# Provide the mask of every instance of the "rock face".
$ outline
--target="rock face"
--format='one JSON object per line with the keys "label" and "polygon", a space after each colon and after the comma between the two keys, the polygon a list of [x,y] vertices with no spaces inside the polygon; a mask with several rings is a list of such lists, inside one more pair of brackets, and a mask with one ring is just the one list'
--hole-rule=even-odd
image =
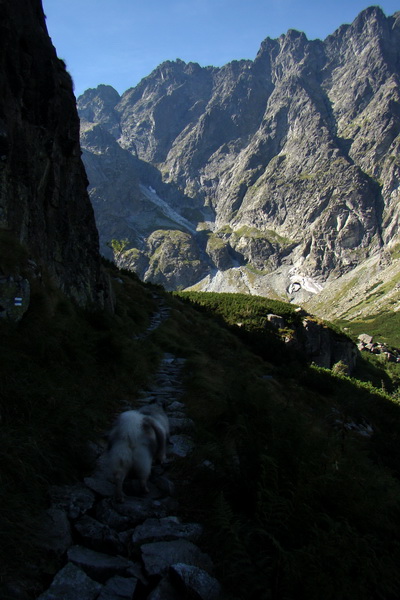
{"label": "rock face", "polygon": [[[106,287],[101,275],[98,239],[93,212],[87,193],[87,179],[81,159],[79,140],[79,125],[71,79],[62,60],[58,59],[47,32],[42,6],[40,0],[17,0],[1,4],[0,74],[0,233],[2,246],[10,239],[26,251],[28,257],[39,270],[44,268],[59,288],[83,306],[89,303],[104,304]],[[19,263],[8,264],[2,258],[0,276],[20,282]],[[2,311],[11,314],[5,304]]]}
{"label": "rock face", "polygon": [[301,355],[306,357],[308,363],[312,363],[325,368],[334,368],[338,363],[343,364],[345,370],[347,374],[352,374],[356,365],[358,352],[356,346],[351,339],[344,335],[336,332],[314,317],[309,315],[303,311],[301,320],[292,330],[283,317],[272,314],[267,314],[267,320],[271,326],[275,329],[282,341],[290,348],[294,349]]}
{"label": "rock face", "polygon": [[[130,261],[144,279],[152,279],[152,249],[148,247],[148,238],[156,229],[178,229],[191,237],[204,267],[193,271],[191,281],[201,289],[271,294],[303,302],[331,282],[398,241],[400,160],[399,155],[400,110],[399,95],[400,12],[387,18],[378,6],[364,10],[351,25],[344,25],[324,40],[309,41],[303,33],[291,30],[276,40],[266,38],[254,60],[235,61],[219,68],[167,61],[121,97],[107,85],[86,92],[78,100],[82,125],[82,142],[90,183],[90,193],[103,239],[128,236],[131,246],[147,256],[148,263]],[[169,254],[162,269],[167,288],[175,288],[180,277],[175,269],[176,255]],[[115,220],[103,225],[104,214],[115,211]],[[129,173],[122,168],[124,160],[132,166]],[[189,284],[185,273],[180,286]],[[86,141],[96,135],[96,144]]]}

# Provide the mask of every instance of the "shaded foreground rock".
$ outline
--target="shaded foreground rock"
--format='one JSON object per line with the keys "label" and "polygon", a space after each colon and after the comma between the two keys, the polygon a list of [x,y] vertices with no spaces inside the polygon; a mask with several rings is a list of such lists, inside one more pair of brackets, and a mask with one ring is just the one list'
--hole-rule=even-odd
{"label": "shaded foreground rock", "polygon": [[137,584],[137,579],[133,578],[127,578],[116,576],[110,579],[102,590],[98,600],[131,600],[135,591]]}
{"label": "shaded foreground rock", "polygon": [[191,542],[183,539],[166,542],[156,542],[145,544],[141,547],[142,557],[146,572],[150,576],[162,576],[168,573],[169,568],[173,563],[182,562],[208,570],[212,570],[212,562],[209,556],[201,552],[199,548]]}
{"label": "shaded foreground rock", "polygon": [[72,535],[70,523],[65,511],[55,507],[52,507],[47,510],[42,523],[42,531],[39,535],[39,547],[45,552],[61,557],[72,544]]}
{"label": "shaded foreground rock", "polygon": [[48,590],[39,596],[38,600],[77,600],[79,592],[79,600],[95,600],[103,587],[98,583],[89,578],[84,572],[72,563],[68,563],[55,577],[52,584]]}
{"label": "shaded foreground rock", "polygon": [[194,541],[200,537],[203,531],[202,526],[196,523],[181,523],[177,517],[170,516],[162,519],[148,519],[141,525],[135,528],[132,538],[132,543],[143,543],[153,538],[162,541],[166,541],[172,538],[182,538]]}
{"label": "shaded foreground rock", "polygon": [[94,551],[90,549],[80,546],[72,546],[68,551],[67,555],[70,562],[78,566],[88,575],[97,581],[104,582],[114,575],[131,575],[135,570],[132,562],[122,557],[110,555]]}
{"label": "shaded foreground rock", "polygon": [[[38,272],[48,273],[56,286],[82,306],[94,303],[98,308],[112,305],[109,283],[102,271],[99,250],[99,241],[92,208],[87,191],[87,178],[81,158],[79,139],[79,121],[71,78],[63,61],[58,58],[47,31],[45,16],[40,1],[15,0],[1,3],[0,72],[0,217],[1,241],[10,247],[13,258],[1,272],[7,279],[6,285],[0,286],[0,304],[9,319],[18,320],[29,303],[29,284],[20,274],[21,269],[29,274],[29,280],[34,279],[29,265],[35,264]],[[15,306],[15,298],[21,298],[21,302]],[[41,277],[37,277],[36,285],[42,283]]]}
{"label": "shaded foreground rock", "polygon": [[148,600],[181,600],[182,596],[170,582],[169,578],[163,578],[157,586],[152,592],[148,598]]}
{"label": "shaded foreground rock", "polygon": [[219,597],[221,589],[218,581],[212,577],[205,571],[195,566],[179,563],[178,563],[171,566],[170,571],[171,580],[177,584],[177,587],[183,591],[185,595],[198,600],[217,600]]}

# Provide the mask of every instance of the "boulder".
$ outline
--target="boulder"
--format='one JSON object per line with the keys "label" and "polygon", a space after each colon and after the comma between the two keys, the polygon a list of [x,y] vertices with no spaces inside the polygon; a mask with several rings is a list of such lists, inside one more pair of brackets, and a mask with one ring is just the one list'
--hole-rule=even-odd
{"label": "boulder", "polygon": [[141,543],[151,540],[163,541],[183,538],[192,541],[196,541],[202,534],[203,528],[200,524],[194,523],[181,523],[177,517],[170,516],[162,519],[147,519],[143,524],[136,527],[132,536],[132,544]]}
{"label": "boulder", "polygon": [[49,589],[39,596],[38,600],[95,600],[102,589],[102,585],[88,577],[83,571],[72,563],[69,563],[56,574]]}
{"label": "boulder", "polygon": [[332,351],[329,330],[318,322],[311,318],[306,318],[302,320],[303,328],[303,333],[305,337],[304,345],[306,354],[309,360],[315,362],[318,366],[330,368],[332,363]]}
{"label": "boulder", "polygon": [[131,600],[136,589],[138,581],[136,578],[127,578],[119,576],[114,576],[108,580],[101,592],[97,600]]}
{"label": "boulder", "polygon": [[113,556],[91,550],[82,546],[77,545],[70,548],[67,553],[69,561],[78,566],[89,576],[95,580],[103,583],[111,577],[115,575],[124,575],[128,576],[135,573],[135,566],[133,562],[120,556]]}
{"label": "boulder", "polygon": [[220,596],[221,588],[219,582],[202,569],[194,566],[182,563],[178,563],[170,566],[170,577],[172,582],[184,593],[184,597],[194,598],[192,600],[217,600]]}
{"label": "boulder", "polygon": [[164,577],[160,582],[154,590],[150,594],[147,600],[182,600],[182,596],[177,590],[171,583],[168,577]]}
{"label": "boulder", "polygon": [[75,522],[74,527],[79,536],[81,542],[91,549],[113,554],[120,554],[124,552],[124,546],[117,532],[112,529],[108,526],[85,514],[79,521]]}
{"label": "boulder", "polygon": [[119,514],[128,518],[132,527],[142,523],[146,518],[153,517],[158,517],[158,518],[167,516],[167,509],[163,506],[161,502],[154,499],[149,495],[144,498],[126,497],[122,503],[115,503],[115,508]]}
{"label": "boulder", "polygon": [[65,511],[55,507],[51,507],[45,511],[41,525],[41,530],[39,534],[38,546],[45,551],[60,558],[73,543],[70,524]]}
{"label": "boulder", "polygon": [[366,345],[368,344],[372,344],[373,342],[373,337],[367,334],[360,334],[358,337],[358,339],[361,343]]}
{"label": "boulder", "polygon": [[212,562],[209,556],[201,551],[196,545],[189,541],[184,539],[179,540],[156,542],[145,544],[141,546],[142,558],[148,576],[163,576],[167,574],[170,566],[176,563],[182,562],[202,568],[208,571],[212,571]]}
{"label": "boulder", "polygon": [[181,457],[185,457],[192,452],[194,445],[192,438],[186,435],[183,434],[179,435],[173,435],[169,438],[172,445],[170,452],[175,455]]}
{"label": "boulder", "polygon": [[99,476],[95,474],[94,476],[84,478],[84,482],[89,489],[93,491],[97,494],[104,497],[112,497],[115,492],[115,485],[104,477]]}
{"label": "boulder", "polygon": [[69,518],[73,520],[78,518],[84,514],[93,507],[95,500],[95,496],[84,484],[74,484],[76,485],[54,486],[50,487],[50,496],[53,506],[65,510]]}
{"label": "boulder", "polygon": [[129,517],[121,514],[115,509],[113,502],[109,499],[104,499],[97,503],[95,510],[95,515],[98,520],[107,525],[112,529],[118,532],[125,531],[133,527]]}
{"label": "boulder", "polygon": [[278,315],[272,314],[268,314],[266,318],[267,318],[267,320],[271,325],[272,326],[277,329],[282,329],[286,327],[286,323],[284,318]]}
{"label": "boulder", "polygon": [[171,434],[180,433],[190,433],[194,431],[195,427],[193,420],[189,418],[185,417],[174,417],[169,417],[170,430]]}

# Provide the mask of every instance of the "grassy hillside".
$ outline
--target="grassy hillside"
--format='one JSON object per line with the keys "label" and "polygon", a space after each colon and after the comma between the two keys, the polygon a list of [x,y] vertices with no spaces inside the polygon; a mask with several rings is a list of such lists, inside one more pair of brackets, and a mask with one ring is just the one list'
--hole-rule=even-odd
{"label": "grassy hillside", "polygon": [[[393,312],[386,311],[376,314],[372,314],[367,318],[358,318],[351,321],[342,319],[336,321],[336,325],[341,328],[346,330],[347,334],[351,336],[355,342],[360,334],[367,333],[373,337],[374,342],[385,344],[389,348],[400,348],[400,312]],[[383,355],[376,355],[366,352],[362,352],[362,361],[359,361],[359,367],[355,374],[359,377],[364,379],[368,378],[379,386],[379,381],[390,390],[396,390],[398,394],[400,390],[400,363],[388,362]]]}
{"label": "grassy hillside", "polygon": [[373,336],[375,340],[395,347],[400,347],[400,312],[385,311],[377,314],[372,314],[367,317],[354,319],[350,321],[344,319],[336,321],[339,326],[348,328],[355,337],[363,333],[367,333]]}
{"label": "grassy hillside", "polygon": [[259,296],[232,293],[176,292],[175,295],[190,302],[198,307],[202,307],[207,313],[220,316],[226,323],[232,325],[239,324],[243,325],[248,329],[263,329],[268,325],[267,316],[270,313],[277,314],[285,318],[289,325],[294,325],[300,321],[300,317],[296,311],[297,306],[295,305]]}
{"label": "grassy hillside", "polygon": [[[343,600],[393,599],[399,595],[400,481],[399,407],[394,397],[365,383],[305,364],[301,357],[287,353],[271,334],[265,355],[253,351],[251,326],[245,341],[203,309],[157,289],[171,308],[171,317],[142,342],[134,337],[145,329],[156,306],[151,288],[108,265],[117,298],[116,315],[79,310],[54,290],[36,289],[28,312],[19,325],[0,322],[2,339],[0,368],[3,385],[0,397],[2,447],[0,451],[1,487],[1,579],[6,579],[12,570],[22,570],[36,550],[27,541],[35,514],[45,503],[48,484],[77,480],[87,467],[81,458],[89,436],[96,440],[106,429],[121,399],[134,401],[138,390],[151,378],[164,351],[186,358],[184,400],[196,424],[197,445],[192,457],[179,461],[174,471],[184,517],[201,520],[207,528],[204,542],[213,558],[230,600],[301,598]],[[292,307],[273,304],[270,312],[286,311],[287,319],[297,319]],[[242,322],[246,315],[236,313],[234,297],[227,313]],[[181,480],[191,480],[190,498],[178,487]],[[253,319],[258,301],[249,299],[247,318]],[[369,437],[364,435],[370,426],[374,433]]]}

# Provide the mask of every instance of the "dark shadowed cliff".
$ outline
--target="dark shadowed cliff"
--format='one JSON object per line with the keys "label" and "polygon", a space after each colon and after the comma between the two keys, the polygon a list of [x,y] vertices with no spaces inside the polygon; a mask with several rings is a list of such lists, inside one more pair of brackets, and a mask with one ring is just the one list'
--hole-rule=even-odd
{"label": "dark shadowed cliff", "polygon": [[[87,179],[81,159],[79,140],[79,125],[71,79],[62,60],[58,59],[47,32],[43,11],[40,0],[15,0],[0,3],[0,231],[3,258],[0,271],[2,296],[13,294],[26,296],[28,290],[21,277],[21,266],[17,259],[5,261],[4,254],[15,253],[14,244],[24,248],[32,273],[38,274],[44,267],[58,288],[83,305],[90,303],[103,304],[108,294],[101,273],[97,233],[92,208],[86,191]],[[10,289],[10,284],[19,283],[19,289]],[[1,308],[7,310],[7,297]]]}

